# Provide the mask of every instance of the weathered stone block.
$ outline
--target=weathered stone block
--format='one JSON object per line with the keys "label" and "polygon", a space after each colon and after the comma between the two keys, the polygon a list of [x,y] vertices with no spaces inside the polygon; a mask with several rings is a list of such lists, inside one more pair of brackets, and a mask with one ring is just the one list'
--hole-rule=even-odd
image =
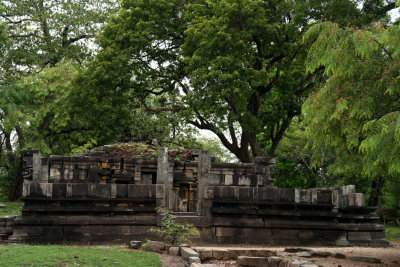
{"label": "weathered stone block", "polygon": [[214,174],[210,174],[208,183],[209,185],[213,185],[217,186],[221,185],[221,181],[223,178],[224,177],[220,174],[218,174],[212,173]]}
{"label": "weathered stone block", "polygon": [[384,231],[380,231],[378,232],[370,232],[371,238],[373,240],[385,240],[385,233]]}
{"label": "weathered stone block", "polygon": [[180,247],[174,246],[170,247],[168,249],[168,254],[174,256],[178,256],[179,254]]}
{"label": "weathered stone block", "polygon": [[247,251],[246,256],[255,257],[267,257],[276,256],[277,254],[278,253],[274,250],[262,249],[247,249]]}
{"label": "weathered stone block", "polygon": [[244,228],[243,232],[244,238],[244,242],[247,243],[255,243],[273,245],[272,229],[260,228]]}
{"label": "weathered stone block", "polygon": [[128,198],[128,185],[124,184],[116,184],[116,197],[119,198]]}
{"label": "weathered stone block", "polygon": [[231,187],[218,186],[214,187],[214,198],[219,199],[232,200],[234,196],[234,188],[232,187]]}
{"label": "weathered stone block", "polygon": [[323,239],[326,240],[331,240],[335,241],[340,240],[347,240],[347,233],[344,231],[336,231],[324,230],[323,233]]}
{"label": "weathered stone block", "polygon": [[272,236],[274,240],[285,240],[294,241],[298,239],[298,230],[288,229],[272,229]]}
{"label": "weathered stone block", "polygon": [[225,260],[229,259],[229,250],[227,249],[217,248],[213,248],[212,251],[212,256],[214,259]]}
{"label": "weathered stone block", "polygon": [[224,177],[225,184],[226,186],[230,186],[233,185],[233,176],[229,174],[225,174]]}
{"label": "weathered stone block", "polygon": [[208,248],[196,248],[195,251],[199,254],[199,258],[202,260],[207,260],[212,259],[212,249]]}
{"label": "weathered stone block", "polygon": [[214,187],[209,186],[205,186],[207,187],[204,187],[204,198],[207,199],[214,199]]}
{"label": "weathered stone block", "polygon": [[158,184],[154,186],[156,186],[156,197],[157,199],[164,198],[166,197],[165,190],[165,186],[162,184]]}
{"label": "weathered stone block", "polygon": [[311,191],[307,189],[301,189],[300,192],[300,203],[311,203]]}
{"label": "weathered stone block", "polygon": [[280,266],[278,265],[269,265],[267,257],[253,257],[243,256],[239,256],[237,262],[239,266],[254,267],[261,267],[276,266]]}
{"label": "weathered stone block", "polygon": [[141,248],[142,242],[143,241],[130,241],[129,244],[129,248],[132,249],[137,249]]}
{"label": "weathered stone block", "polygon": [[363,262],[377,264],[381,263],[381,260],[377,258],[369,257],[354,256],[349,258],[349,259],[353,261]]}
{"label": "weathered stone block", "polygon": [[199,257],[189,257],[188,261],[190,265],[191,264],[196,263],[201,263],[201,261]]}
{"label": "weathered stone block", "polygon": [[222,227],[221,227],[216,227],[216,236],[219,237],[242,237],[243,235],[243,228]]}
{"label": "weathered stone block", "polygon": [[280,188],[280,201],[285,202],[294,202],[295,198],[295,189],[291,188]]}
{"label": "weathered stone block", "polygon": [[342,246],[344,247],[349,246],[351,245],[349,241],[345,240],[337,240],[335,243],[336,246]]}
{"label": "weathered stone block", "polygon": [[147,248],[151,250],[158,251],[163,251],[167,245],[163,242],[148,240],[147,243]]}
{"label": "weathered stone block", "polygon": [[323,240],[322,230],[298,230],[298,235],[300,242],[305,241],[314,241],[319,240],[317,241]]}
{"label": "weathered stone block", "polygon": [[191,257],[199,257],[199,254],[192,249],[188,247],[180,247],[180,253],[183,259],[184,258],[186,260],[190,259],[188,258]]}
{"label": "weathered stone block", "polygon": [[30,196],[33,197],[42,197],[46,194],[42,192],[42,188],[38,182],[32,181],[30,185]]}
{"label": "weathered stone block", "polygon": [[102,198],[111,198],[111,185],[109,184],[90,184],[88,190],[88,195],[89,197]]}
{"label": "weathered stone block", "polygon": [[370,241],[371,239],[371,233],[369,232],[348,232],[348,240],[351,241]]}
{"label": "weathered stone block", "polygon": [[262,201],[279,201],[280,196],[279,193],[280,192],[279,189],[273,188],[269,188],[265,187],[263,188],[259,188],[259,200]]}
{"label": "weathered stone block", "polygon": [[345,185],[347,186],[342,186],[339,188],[340,192],[340,195],[347,195],[351,193],[355,193],[355,185]]}
{"label": "weathered stone block", "polygon": [[229,251],[229,259],[236,259],[240,256],[246,256],[247,254],[247,249],[245,248],[230,248],[228,249]]}
{"label": "weathered stone block", "polygon": [[72,184],[72,197],[80,198],[84,198],[88,197],[88,184],[84,183],[76,183]]}
{"label": "weathered stone block", "polygon": [[250,186],[252,182],[250,178],[250,177],[242,175],[243,176],[239,176],[238,185],[241,186]]}
{"label": "weathered stone block", "polygon": [[250,196],[249,192],[251,190],[252,192],[252,189],[250,188],[239,188],[239,200],[244,201],[249,201],[249,194]]}
{"label": "weathered stone block", "polygon": [[348,205],[351,206],[361,207],[365,206],[365,198],[364,194],[360,193],[350,193],[348,196]]}
{"label": "weathered stone block", "polygon": [[332,202],[332,192],[329,190],[318,190],[317,193],[317,203],[324,204],[331,204]]}

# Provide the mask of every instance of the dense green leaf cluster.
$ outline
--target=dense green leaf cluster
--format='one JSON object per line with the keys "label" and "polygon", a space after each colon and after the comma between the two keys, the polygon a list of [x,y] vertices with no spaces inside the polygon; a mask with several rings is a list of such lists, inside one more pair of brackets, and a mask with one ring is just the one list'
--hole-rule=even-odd
{"label": "dense green leaf cluster", "polygon": [[[325,66],[326,83],[308,98],[304,106],[305,118],[310,125],[307,130],[317,152],[315,160],[318,160],[318,148],[328,143],[337,147],[341,157],[337,157],[338,162],[344,166],[354,163],[349,158],[361,155],[363,166],[363,173],[370,177],[386,175],[398,175],[400,171],[400,137],[399,133],[400,109],[399,95],[400,91],[399,75],[400,69],[399,26],[385,27],[379,24],[374,24],[369,29],[355,27],[347,28],[342,28],[330,22],[326,22],[313,26],[304,38],[317,38],[310,51],[307,61],[308,71],[313,71],[320,66]],[[347,163],[339,158],[346,158]]]}
{"label": "dense green leaf cluster", "polygon": [[[304,72],[308,43],[303,41],[302,36],[311,23],[329,17],[342,24],[349,22],[358,23],[366,19],[364,10],[358,8],[354,1],[296,1],[226,0],[213,1],[199,0],[150,1],[123,0],[118,15],[112,17],[97,39],[101,50],[81,80],[98,102],[115,99],[142,104],[147,111],[156,112],[168,111],[176,112],[183,122],[214,133],[228,150],[244,162],[251,162],[253,156],[274,155],[277,146],[292,118],[300,113],[300,108],[309,89],[315,85],[319,73],[309,74]],[[260,138],[272,144],[266,152],[259,144]]]}

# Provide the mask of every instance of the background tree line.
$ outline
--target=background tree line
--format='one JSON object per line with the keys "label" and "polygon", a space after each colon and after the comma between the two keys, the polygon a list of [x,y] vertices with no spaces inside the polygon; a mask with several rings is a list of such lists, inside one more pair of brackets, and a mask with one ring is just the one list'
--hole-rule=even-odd
{"label": "background tree line", "polygon": [[[362,1],[321,1],[203,0],[139,1],[135,0],[107,1],[9,0],[0,4],[0,182],[11,200],[19,197],[21,178],[17,152],[22,149],[38,148],[42,154],[69,154],[108,143],[147,140],[155,138],[173,144],[210,148],[223,158],[233,154],[241,162],[250,162],[256,156],[275,156],[278,160],[275,170],[276,186],[309,187],[337,184],[355,183],[358,189],[369,194],[370,205],[377,205],[384,193],[387,203],[397,203],[390,191],[398,187],[400,123],[398,111],[398,23],[390,23],[388,12],[396,7],[395,1],[366,0]],[[197,129],[212,131],[216,140],[199,139]]]}

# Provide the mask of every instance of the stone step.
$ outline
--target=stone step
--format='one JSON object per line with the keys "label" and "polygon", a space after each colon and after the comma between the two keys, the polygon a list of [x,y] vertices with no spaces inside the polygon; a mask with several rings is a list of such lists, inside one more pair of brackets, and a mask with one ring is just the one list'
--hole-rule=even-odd
{"label": "stone step", "polygon": [[263,257],[276,256],[277,254],[276,250],[267,249],[261,248],[222,248],[200,247],[194,247],[193,249],[198,253],[201,260],[211,260],[209,259],[226,260],[231,259],[236,260],[240,256]]}

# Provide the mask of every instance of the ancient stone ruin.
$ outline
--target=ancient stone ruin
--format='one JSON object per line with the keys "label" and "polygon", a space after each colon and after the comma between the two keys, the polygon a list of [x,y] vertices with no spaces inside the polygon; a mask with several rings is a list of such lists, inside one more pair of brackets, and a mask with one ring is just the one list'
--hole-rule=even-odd
{"label": "ancient stone ruin", "polygon": [[176,214],[178,221],[193,223],[201,233],[194,243],[286,245],[387,246],[383,226],[378,224],[374,207],[365,207],[364,194],[356,193],[353,185],[304,190],[274,187],[271,183],[270,170],[274,163],[273,159],[256,157],[253,164],[237,163],[214,163],[209,152],[200,150],[186,151],[181,158],[169,154],[167,148],[160,148],[155,158],[128,158],[115,152],[112,147],[108,146],[73,157],[53,156],[43,158],[34,150],[21,152],[24,169],[23,202],[22,215],[14,218],[9,240],[34,243],[124,243],[130,240],[158,239],[147,230],[160,225],[160,217],[155,210],[156,206],[165,207]]}

